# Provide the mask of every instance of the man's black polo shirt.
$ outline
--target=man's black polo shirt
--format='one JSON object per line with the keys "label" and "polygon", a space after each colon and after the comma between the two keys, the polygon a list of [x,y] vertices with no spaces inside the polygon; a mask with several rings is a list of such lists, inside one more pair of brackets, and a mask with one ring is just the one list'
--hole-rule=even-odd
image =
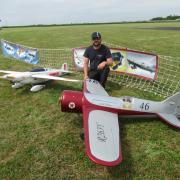
{"label": "man's black polo shirt", "polygon": [[102,44],[100,48],[98,49],[94,49],[93,46],[89,46],[88,49],[87,47],[84,53],[84,57],[88,58],[90,61],[90,70],[97,70],[97,66],[102,62],[107,60],[107,59],[111,57],[111,53],[109,48],[106,46]]}

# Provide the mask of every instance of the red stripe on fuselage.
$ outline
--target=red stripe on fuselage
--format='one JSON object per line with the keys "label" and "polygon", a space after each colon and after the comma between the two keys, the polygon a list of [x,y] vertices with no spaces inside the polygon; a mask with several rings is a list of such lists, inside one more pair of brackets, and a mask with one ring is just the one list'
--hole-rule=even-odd
{"label": "red stripe on fuselage", "polygon": [[47,75],[54,76],[59,76],[61,74],[58,72],[51,72]]}

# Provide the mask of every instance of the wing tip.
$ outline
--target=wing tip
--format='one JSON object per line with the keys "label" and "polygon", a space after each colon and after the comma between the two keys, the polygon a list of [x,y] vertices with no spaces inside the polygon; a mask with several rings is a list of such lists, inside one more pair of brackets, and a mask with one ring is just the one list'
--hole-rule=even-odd
{"label": "wing tip", "polygon": [[94,162],[94,163],[99,165],[112,167],[115,166],[119,165],[122,161],[123,160],[121,151],[119,155],[119,156],[116,160],[112,161],[106,161],[96,158],[98,157],[93,156],[91,152],[87,149],[86,150],[86,154],[89,158],[90,160]]}

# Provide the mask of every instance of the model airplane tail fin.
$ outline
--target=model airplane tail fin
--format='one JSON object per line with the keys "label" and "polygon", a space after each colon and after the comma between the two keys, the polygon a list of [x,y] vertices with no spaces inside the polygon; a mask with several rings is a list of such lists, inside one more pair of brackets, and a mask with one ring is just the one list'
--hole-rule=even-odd
{"label": "model airplane tail fin", "polygon": [[64,73],[74,73],[71,71],[69,71],[68,64],[67,63],[63,63],[61,67],[60,71]]}
{"label": "model airplane tail fin", "polygon": [[163,101],[164,104],[169,105],[167,106],[169,111],[171,108],[173,113],[174,114],[177,116],[180,116],[180,92],[177,92],[177,93]]}
{"label": "model airplane tail fin", "polygon": [[66,71],[68,71],[68,64],[67,63],[63,63],[61,67],[61,70]]}

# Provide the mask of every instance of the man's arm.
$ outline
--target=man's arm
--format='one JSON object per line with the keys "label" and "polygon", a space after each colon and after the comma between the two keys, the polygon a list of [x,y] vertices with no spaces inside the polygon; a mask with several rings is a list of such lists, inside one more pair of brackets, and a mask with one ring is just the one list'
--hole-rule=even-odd
{"label": "man's arm", "polygon": [[111,56],[110,58],[107,59],[106,64],[106,65],[111,66],[113,64],[113,60]]}
{"label": "man's arm", "polygon": [[84,80],[88,79],[88,69],[89,59],[85,57],[84,56],[83,62],[84,62],[83,66],[84,72]]}
{"label": "man's arm", "polygon": [[105,66],[109,66],[113,64],[113,61],[111,53],[109,48],[107,47],[106,51],[106,55],[104,56],[106,56],[106,60],[105,60],[101,63],[98,65],[98,69],[100,70],[104,68]]}
{"label": "man's arm", "polygon": [[112,65],[113,61],[111,57],[109,59],[108,57],[106,61],[104,61],[98,65],[98,69],[100,70],[103,69],[107,64],[108,66]]}

